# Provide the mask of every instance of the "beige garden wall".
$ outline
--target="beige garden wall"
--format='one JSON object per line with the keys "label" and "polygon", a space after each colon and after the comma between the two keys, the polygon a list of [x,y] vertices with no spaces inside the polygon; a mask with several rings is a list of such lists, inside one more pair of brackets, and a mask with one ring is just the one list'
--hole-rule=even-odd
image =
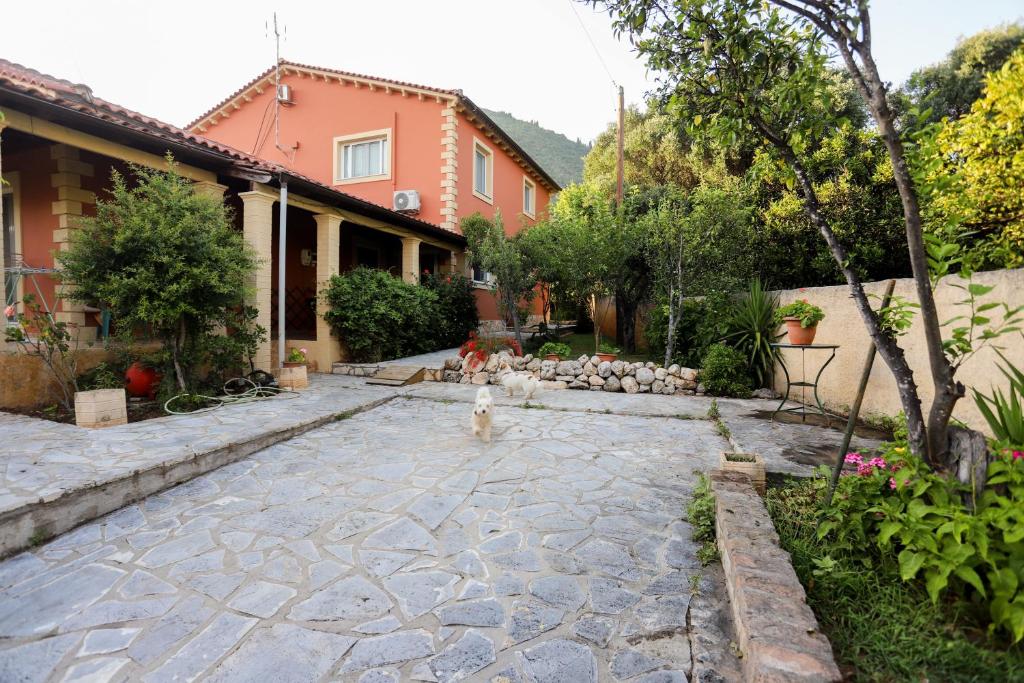
{"label": "beige garden wall", "polygon": [[[845,285],[779,291],[780,304],[784,305],[798,299],[804,299],[823,308],[827,317],[819,324],[815,343],[840,345],[835,359],[822,376],[819,392],[827,407],[845,412],[854,400],[870,341],[847,287]],[[969,388],[977,387],[987,392],[992,384],[1003,385],[1007,383],[996,367],[997,355],[987,347],[968,359],[956,376],[968,389],[968,395],[958,403],[955,416],[972,427],[988,432],[984,419],[975,407]],[[882,359],[876,356],[861,412],[861,416],[895,415],[902,410],[893,376]],[[916,319],[913,327],[899,342],[905,349],[926,410],[933,394],[928,368],[927,352],[920,322]],[[976,273],[973,281],[996,287],[984,301],[1004,301],[1013,306],[1024,305],[1024,269]],[[967,307],[955,305],[964,298],[964,292],[951,286],[950,282],[964,282],[956,276],[941,281],[936,291],[940,320],[945,321],[964,312]],[[1001,337],[997,342],[1009,360],[1024,369],[1024,339],[1018,333]],[[813,373],[828,356],[825,350],[806,351],[808,373],[813,380]],[[894,292],[911,301],[917,301],[912,279],[899,279]],[[785,350],[785,357],[795,381],[800,379],[800,351]],[[866,285],[866,291],[881,298],[886,282],[874,282]],[[782,371],[776,372],[776,389],[782,389],[786,386]],[[792,397],[798,397],[799,389],[794,387]],[[875,298],[872,306],[877,307],[879,299]]]}

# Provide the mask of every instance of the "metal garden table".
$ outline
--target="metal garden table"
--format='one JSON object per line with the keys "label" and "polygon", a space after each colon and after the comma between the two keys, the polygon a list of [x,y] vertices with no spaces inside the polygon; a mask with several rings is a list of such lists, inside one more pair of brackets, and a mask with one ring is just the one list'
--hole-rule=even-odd
{"label": "metal garden table", "polygon": [[[835,357],[839,345],[816,344],[798,345],[783,343],[771,343],[770,346],[777,349],[797,349],[801,351],[801,381],[792,381],[789,371],[782,354],[778,354],[778,359],[786,378],[787,386],[781,402],[772,414],[771,420],[780,412],[800,412],[802,422],[806,422],[807,405],[805,401],[805,388],[812,388],[818,413],[825,417],[827,423],[830,427],[830,416],[826,411],[818,395],[818,383],[824,371]],[[807,350],[830,350],[830,356],[818,370],[813,382],[806,381],[807,376],[806,367],[806,354]],[[783,408],[793,387],[801,387],[801,403],[798,407]]]}

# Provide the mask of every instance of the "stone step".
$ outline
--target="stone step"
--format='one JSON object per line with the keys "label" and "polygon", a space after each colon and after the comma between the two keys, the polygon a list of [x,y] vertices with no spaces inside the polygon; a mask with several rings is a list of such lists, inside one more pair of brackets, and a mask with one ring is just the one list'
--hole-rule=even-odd
{"label": "stone step", "polygon": [[372,378],[367,381],[368,384],[391,386],[403,386],[418,383],[423,381],[425,368],[418,366],[412,366],[392,365],[381,368]]}

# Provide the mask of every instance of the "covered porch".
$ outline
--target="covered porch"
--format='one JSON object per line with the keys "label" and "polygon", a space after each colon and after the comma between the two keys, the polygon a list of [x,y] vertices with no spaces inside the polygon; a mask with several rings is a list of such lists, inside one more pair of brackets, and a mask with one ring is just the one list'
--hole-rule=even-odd
{"label": "covered porch", "polygon": [[[287,198],[284,263],[284,352],[293,347],[305,348],[312,371],[329,372],[333,363],[346,358],[343,343],[333,336],[323,316],[327,309],[318,294],[332,277],[358,267],[378,268],[417,285],[423,272],[461,272],[463,247],[457,235],[427,234],[362,215],[321,200],[289,191]],[[258,310],[257,323],[268,330],[268,340],[259,350],[255,359],[257,368],[272,369],[278,367],[280,331],[280,189],[257,183],[254,189],[227,198],[236,205],[235,214],[247,241],[255,250],[260,261],[250,288],[249,303]]]}

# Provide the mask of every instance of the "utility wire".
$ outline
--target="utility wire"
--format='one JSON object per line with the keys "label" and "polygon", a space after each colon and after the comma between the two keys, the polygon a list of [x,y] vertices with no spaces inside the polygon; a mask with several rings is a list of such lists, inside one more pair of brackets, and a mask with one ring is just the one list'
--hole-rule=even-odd
{"label": "utility wire", "polygon": [[595,42],[590,34],[576,9],[574,0],[567,0],[579,24],[599,61],[613,85],[617,88],[618,85],[602,56]]}

